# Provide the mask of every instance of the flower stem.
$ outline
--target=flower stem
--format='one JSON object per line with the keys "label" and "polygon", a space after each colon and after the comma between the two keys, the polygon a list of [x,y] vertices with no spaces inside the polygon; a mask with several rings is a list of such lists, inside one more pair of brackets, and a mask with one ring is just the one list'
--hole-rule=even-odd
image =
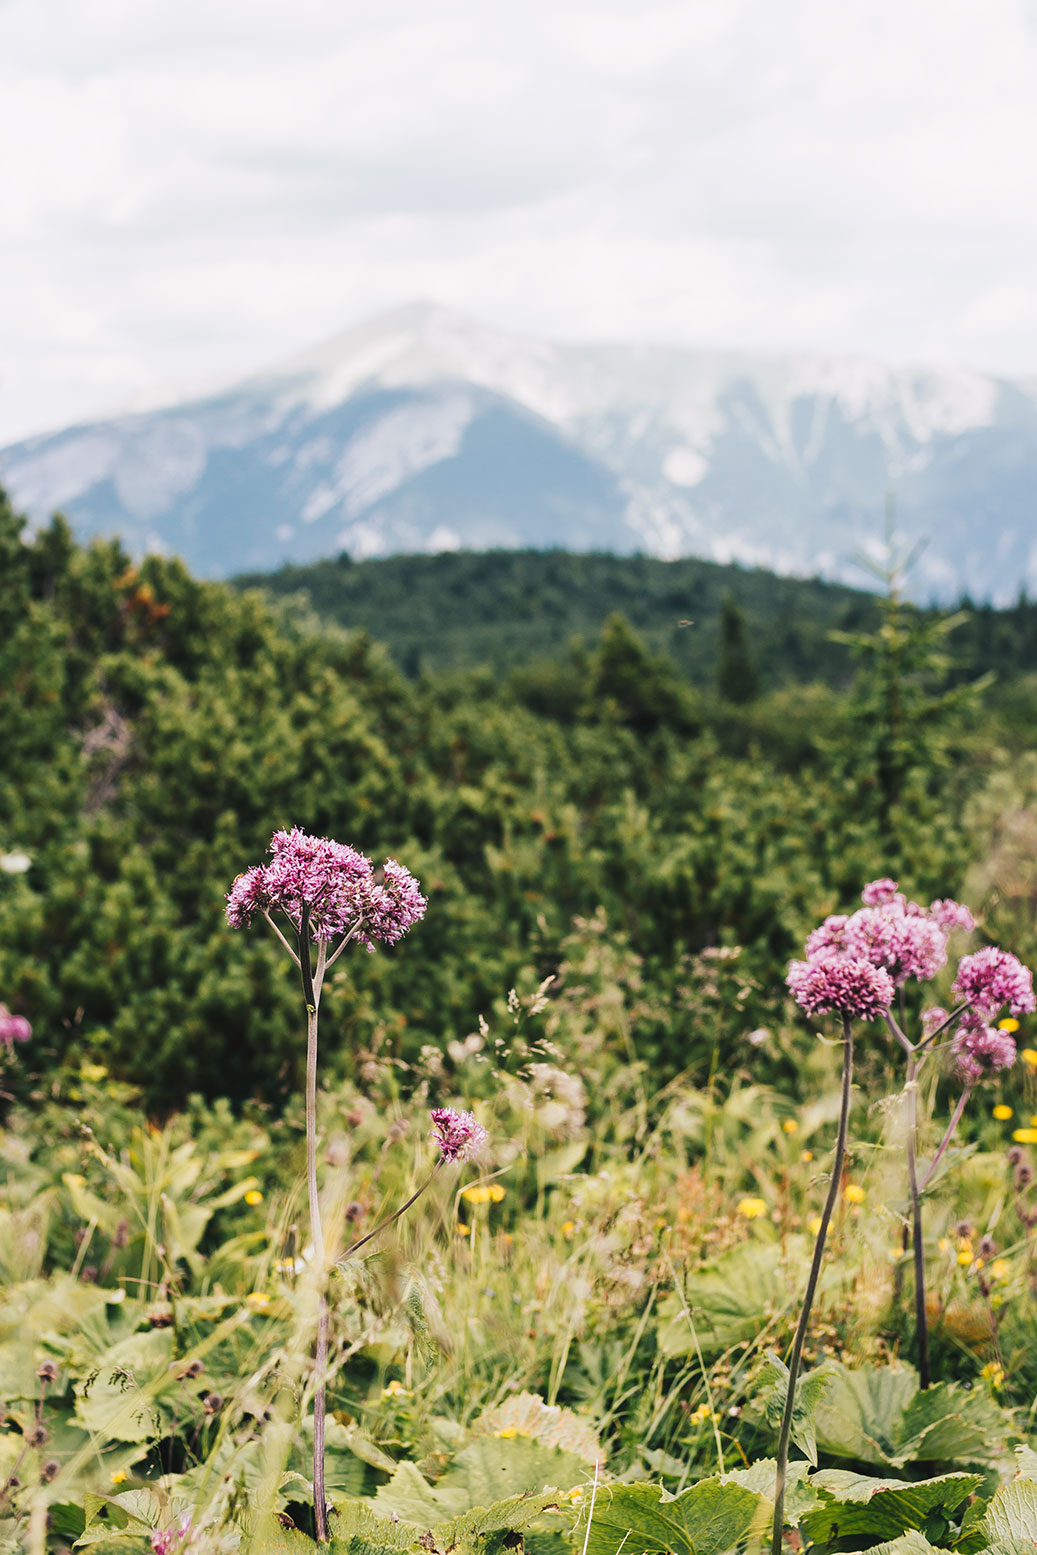
{"label": "flower stem", "polygon": [[851,1023],[848,1017],[844,1017],[844,1045],[841,1102],[835,1151],[829,1189],[815,1243],[811,1265],[789,1364],[788,1388],[778,1441],[771,1555],[782,1555],[784,1524],[784,1499],[796,1386],[813,1302],[819,1279],[828,1227],[838,1196],[846,1147],[851,1096],[853,1055]]}
{"label": "flower stem", "polygon": [[440,1158],[426,1178],[409,1198],[394,1212],[382,1221],[369,1232],[352,1243],[336,1261],[337,1265],[341,1267],[353,1254],[401,1217],[416,1201],[430,1185],[436,1173],[443,1164],[443,1158]]}
{"label": "flower stem", "polygon": [[966,1085],[959,1098],[946,1131],[919,1187],[919,1194],[923,1193],[931,1180],[955,1132],[964,1110],[972,1089],[971,1085]]}
{"label": "flower stem", "polygon": [[917,1351],[920,1389],[926,1389],[931,1385],[925,1285],[925,1260],[921,1196],[917,1173],[917,1062],[913,1051],[908,1058],[905,1092],[907,1109],[907,1139],[906,1148],[910,1199],[911,1203]]}
{"label": "flower stem", "polygon": [[327,945],[322,940],[319,946],[315,989],[309,942],[309,904],[303,903],[298,939],[299,963],[307,1020],[307,1049],[305,1103],[306,1125],[306,1169],[311,1237],[319,1285],[319,1308],[314,1367],[313,1441],[313,1484],[316,1539],[319,1544],[330,1540],[324,1474],[326,1397],[329,1316],[325,1284],[325,1251],[319,1204],[316,1163],[316,1137],[317,1131],[316,1090],[319,989],[323,979]]}

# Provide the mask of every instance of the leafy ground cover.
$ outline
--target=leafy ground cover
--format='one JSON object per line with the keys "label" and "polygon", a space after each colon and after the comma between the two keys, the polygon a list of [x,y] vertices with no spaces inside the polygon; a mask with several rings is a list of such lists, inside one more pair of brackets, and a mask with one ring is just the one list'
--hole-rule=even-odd
{"label": "leafy ground cover", "polygon": [[[890,869],[923,901],[956,893],[977,908],[977,945],[995,939],[1034,961],[1036,759],[1027,749],[1034,690],[1025,679],[969,690],[947,649],[952,627],[887,602],[879,626],[839,645],[858,665],[854,684],[705,688],[616,619],[562,663],[404,680],[376,646],[256,595],[197,583],[166,559],[133,566],[116,545],[77,549],[59,522],[26,544],[16,517],[0,505],[0,1052],[4,1057],[0,1158],[0,1549],[170,1555],[314,1548],[314,1334],[328,1305],[326,1488],[335,1552],[714,1555],[769,1546],[785,1405],[795,1446],[783,1505],[789,1551],[1019,1551],[1037,1546],[1037,1194],[1037,1025],[1021,1010],[1016,1067],[986,1075],[947,1148],[939,1148],[959,1093],[944,1062],[903,1074],[882,1026],[857,1036],[853,1125],[793,1399],[786,1370],[834,1157],[840,1108],[838,1034],[795,1011],[783,979],[810,928]],[[316,1161],[329,1246],[355,1246],[425,1183],[436,1160],[430,1110],[469,1109],[491,1140],[484,1157],[439,1168],[417,1205],[323,1276],[309,1234],[300,995],[274,937],[230,935],[222,913],[231,879],[294,820],[412,866],[430,902],[403,950],[336,963],[323,988]],[[903,1149],[915,1118],[929,1361],[916,1348],[913,1206]],[[909,991],[898,1019],[916,1032],[922,1002]]]}
{"label": "leafy ground cover", "polygon": [[[364,1083],[321,1092],[322,1177],[328,1217],[352,1238],[404,1199],[429,1166],[428,1096],[446,1096],[472,1106],[491,1132],[492,1157],[438,1177],[417,1209],[333,1277],[328,1479],[335,1549],[495,1549],[522,1537],[532,1550],[583,1549],[592,1497],[589,1548],[691,1551],[751,1548],[768,1534],[783,1354],[795,1324],[837,1106],[832,1050],[804,1047],[808,1103],[744,1082],[711,1093],[679,1082],[655,1092],[645,1066],[619,1062],[585,1032],[578,1070],[558,1052],[565,1013],[530,997],[422,1068],[372,1061]],[[89,1064],[39,1111],[13,1111],[2,1141],[7,1178],[0,1220],[0,1386],[7,1416],[0,1443],[6,1548],[156,1549],[304,1549],[312,1529],[310,1348],[317,1295],[304,1228],[301,1116],[241,1116],[200,1106],[161,1125],[142,1120],[133,1096]],[[930,1295],[936,1385],[922,1393],[906,1349],[901,1231],[908,1211],[893,1120],[874,1116],[848,1167],[806,1353],[818,1395],[801,1410],[788,1512],[804,1549],[1017,1549],[1034,1538],[1033,1422],[1036,1247],[1011,1121],[987,1117],[931,1206]],[[976,1255],[980,1231],[997,1238],[996,1257]]]}

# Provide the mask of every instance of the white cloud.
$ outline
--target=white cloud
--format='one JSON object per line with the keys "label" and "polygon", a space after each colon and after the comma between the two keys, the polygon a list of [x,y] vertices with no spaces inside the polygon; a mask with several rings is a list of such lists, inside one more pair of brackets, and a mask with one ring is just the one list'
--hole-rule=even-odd
{"label": "white cloud", "polygon": [[4,191],[4,242],[0,249],[0,442],[45,425],[101,413],[164,382],[229,377],[414,296],[432,296],[500,325],[534,332],[768,349],[859,351],[900,361],[969,362],[1010,372],[1037,372],[1037,203],[1029,195],[1037,122],[1035,10],[1020,0],[843,0],[655,0],[436,0],[290,0],[0,0],[0,186]]}

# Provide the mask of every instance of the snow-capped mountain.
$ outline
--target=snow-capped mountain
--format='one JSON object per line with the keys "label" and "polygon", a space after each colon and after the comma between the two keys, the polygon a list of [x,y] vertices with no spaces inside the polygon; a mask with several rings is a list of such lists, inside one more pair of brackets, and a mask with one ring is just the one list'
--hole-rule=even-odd
{"label": "snow-capped mountain", "polygon": [[350,551],[356,557],[407,551],[530,546],[696,555],[863,582],[853,556],[876,546],[890,489],[904,533],[928,542],[913,576],[915,593],[950,598],[962,590],[1002,602],[1037,584],[1037,386],[964,371],[893,370],[868,361],[552,343],[509,336],[431,304],[415,304],[371,321],[226,389],[198,399],[37,436],[0,451],[0,480],[34,521],[62,509],[82,535],[119,533],[134,552],[156,547],[176,552],[198,573],[219,576]]}

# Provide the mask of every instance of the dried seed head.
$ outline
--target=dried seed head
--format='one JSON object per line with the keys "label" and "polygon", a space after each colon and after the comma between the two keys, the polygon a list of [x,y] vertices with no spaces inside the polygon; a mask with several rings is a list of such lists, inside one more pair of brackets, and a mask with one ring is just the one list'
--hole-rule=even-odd
{"label": "dried seed head", "polygon": [[40,1366],[37,1371],[36,1375],[39,1380],[45,1383],[49,1383],[54,1382],[57,1378],[58,1372],[56,1364],[51,1361],[45,1361]]}
{"label": "dried seed head", "polygon": [[214,1392],[209,1392],[203,1399],[203,1408],[207,1416],[214,1416],[223,1408],[224,1400],[222,1396]]}

